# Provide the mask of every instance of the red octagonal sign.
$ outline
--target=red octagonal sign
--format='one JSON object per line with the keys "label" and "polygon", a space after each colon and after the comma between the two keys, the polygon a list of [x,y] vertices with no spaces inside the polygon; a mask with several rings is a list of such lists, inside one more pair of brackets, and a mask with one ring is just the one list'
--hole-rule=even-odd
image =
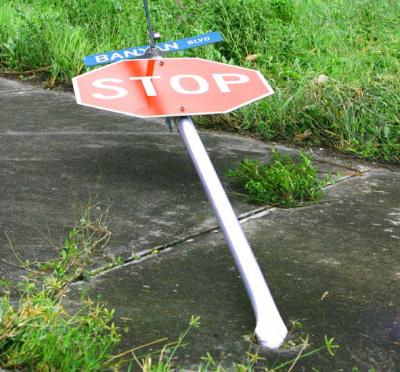
{"label": "red octagonal sign", "polygon": [[259,71],[225,64],[197,58],[169,58],[167,59],[145,59],[122,61],[94,70],[73,78],[73,84],[77,102],[83,105],[139,117],[181,116],[226,113],[269,95],[273,94],[273,90]]}

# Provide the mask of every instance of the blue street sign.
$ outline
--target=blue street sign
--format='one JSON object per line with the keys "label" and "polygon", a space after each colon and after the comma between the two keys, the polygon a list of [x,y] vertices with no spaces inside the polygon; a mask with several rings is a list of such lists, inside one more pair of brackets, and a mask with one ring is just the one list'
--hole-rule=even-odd
{"label": "blue street sign", "polygon": [[[204,34],[198,35],[191,37],[168,42],[159,43],[155,45],[164,53],[171,52],[175,52],[183,50],[202,46],[223,41],[222,35],[218,32],[212,32]],[[144,56],[148,46],[139,46],[141,47],[136,47],[90,55],[83,58],[86,67],[90,67],[103,64],[106,64],[122,60],[138,58]]]}

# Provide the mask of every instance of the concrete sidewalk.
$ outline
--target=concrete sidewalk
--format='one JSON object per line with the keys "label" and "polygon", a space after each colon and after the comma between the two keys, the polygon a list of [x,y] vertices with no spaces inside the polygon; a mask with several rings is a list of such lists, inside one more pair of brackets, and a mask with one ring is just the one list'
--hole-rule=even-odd
{"label": "concrete sidewalk", "polygon": [[[161,122],[138,120],[76,105],[72,94],[48,91],[0,78],[0,255],[0,276],[16,280],[23,273],[5,262],[16,262],[5,235],[10,236],[15,252],[24,259],[41,261],[56,257],[68,226],[72,225],[91,197],[110,210],[110,229],[114,235],[105,255],[97,258],[95,266],[100,267],[118,255],[129,261],[135,256],[144,255],[142,260],[127,263],[95,277],[88,283],[76,283],[69,296],[71,306],[78,300],[80,290],[85,287],[94,296],[101,295],[102,300],[116,310],[117,323],[128,330],[124,335],[121,351],[166,336],[174,340],[185,327],[191,315],[201,315],[203,325],[188,338],[190,345],[179,353],[180,364],[193,367],[207,351],[226,364],[242,359],[248,346],[242,337],[254,329],[254,316],[226,245],[220,233],[215,231],[217,225],[179,134],[170,132]],[[325,172],[341,173],[341,181],[329,189],[324,202],[307,208],[256,210],[234,195],[230,195],[236,212],[244,218],[243,226],[273,293],[284,320],[300,320],[314,344],[321,344],[324,333],[337,339],[341,347],[335,359],[323,354],[298,364],[308,371],[311,365],[325,371],[375,368],[380,371],[397,371],[400,364],[400,251],[400,172],[345,163],[324,157],[322,151],[315,156],[318,167]],[[269,161],[272,146],[256,140],[232,135],[203,132],[201,136],[221,177],[245,157]],[[280,151],[296,156],[296,150],[280,147]],[[161,251],[156,255],[149,255],[156,247]],[[271,362],[278,357],[269,355]]]}

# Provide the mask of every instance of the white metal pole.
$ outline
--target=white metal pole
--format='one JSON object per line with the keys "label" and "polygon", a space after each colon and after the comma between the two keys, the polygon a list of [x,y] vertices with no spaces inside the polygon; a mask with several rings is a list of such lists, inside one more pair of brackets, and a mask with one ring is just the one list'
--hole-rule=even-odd
{"label": "white metal pole", "polygon": [[259,343],[263,346],[272,349],[278,348],[283,342],[287,334],[287,329],[278,311],[263,275],[247,240],[243,232],[216,172],[211,162],[204,146],[194,126],[190,117],[181,117],[178,122],[179,131],[186,145],[192,160],[216,215],[236,264],[238,268],[250,299],[256,316],[256,324],[255,333]]}

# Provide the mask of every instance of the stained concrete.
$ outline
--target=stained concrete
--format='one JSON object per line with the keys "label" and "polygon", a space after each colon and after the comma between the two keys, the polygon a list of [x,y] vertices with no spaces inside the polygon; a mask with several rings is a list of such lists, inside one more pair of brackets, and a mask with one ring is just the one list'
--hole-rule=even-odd
{"label": "stained concrete", "polygon": [[[216,222],[183,143],[177,131],[171,133],[161,120],[155,121],[136,119],[76,105],[73,94],[62,92],[53,92],[13,81],[2,79],[0,83],[0,188],[0,250],[3,260],[16,263],[15,253],[10,248],[9,238],[17,255],[23,260],[47,260],[57,256],[66,232],[77,220],[91,200],[99,203],[103,210],[110,208],[110,227],[114,237],[104,255],[95,258],[94,266],[101,266],[118,256],[128,259],[154,247],[162,246],[213,227]],[[218,172],[221,176],[245,157],[269,160],[272,147],[253,139],[208,132],[201,134]],[[254,208],[236,196],[233,201],[237,214],[248,212]],[[8,264],[2,261],[0,265],[0,275],[16,277],[20,272],[16,270],[9,271]],[[345,174],[352,171],[339,166],[333,167],[325,162],[321,169],[328,169]],[[287,148],[282,152],[295,153]]]}
{"label": "stained concrete", "polygon": [[[202,326],[189,340],[192,346],[180,355],[180,362],[192,367],[207,350],[228,364],[241,358],[246,347],[242,335],[252,333],[254,325],[253,314],[225,244],[219,233],[210,233],[216,222],[179,135],[171,132],[159,121],[136,120],[119,115],[77,106],[69,93],[45,91],[36,87],[0,79],[0,253],[0,275],[16,280],[24,273],[5,262],[17,262],[5,235],[10,238],[16,253],[23,259],[42,261],[57,256],[67,229],[74,223],[91,198],[99,202],[103,210],[110,206],[109,227],[114,234],[105,256],[127,258],[158,246],[172,246],[158,255],[150,255],[144,260],[117,268],[93,279],[87,285],[92,296],[100,295],[109,306],[115,307],[119,324],[130,329],[124,336],[121,350],[164,336],[176,337],[192,314],[202,316]],[[337,358],[322,357],[312,365],[330,370],[360,366],[378,366],[380,370],[395,370],[399,338],[398,321],[398,274],[399,200],[399,173],[373,169],[361,176],[358,165],[327,158],[319,151],[317,161],[322,172],[340,172],[344,180],[331,188],[324,203],[300,209],[267,211],[265,216],[247,222],[244,226],[285,320],[301,319],[314,342],[320,342],[324,332],[337,339],[343,345]],[[269,161],[272,146],[253,139],[204,131],[201,135],[220,176],[245,157]],[[255,209],[233,193],[229,192],[237,214],[251,212]],[[72,307],[77,300],[82,283],[78,283],[68,299]],[[278,146],[278,150],[296,156],[298,151]],[[199,233],[193,242],[176,243]],[[102,265],[108,257],[98,256],[95,263]]]}
{"label": "stained concrete", "polygon": [[[397,371],[400,364],[399,342],[400,338],[400,174],[387,171],[371,171],[367,176],[350,179],[329,189],[326,203],[298,209],[273,209],[262,217],[245,222],[243,226],[269,284],[281,313],[287,325],[292,320],[297,320],[304,324],[303,332],[309,335],[314,348],[322,343],[325,334],[335,338],[341,347],[333,359],[326,352],[300,362],[296,370],[310,370],[313,366],[323,371],[348,371],[357,366],[362,372],[372,367],[379,371]],[[188,337],[189,346],[179,353],[179,362],[190,369],[208,352],[227,366],[242,360],[249,345],[244,340],[244,336],[252,333],[254,326],[253,313],[237,271],[221,234],[210,233],[198,239],[187,242],[148,259],[106,273],[87,284],[78,283],[69,298],[76,299],[82,288],[116,310],[116,317],[122,329],[130,328],[123,338],[122,350],[164,337],[174,340],[185,327],[191,315],[201,316],[201,327]],[[270,352],[267,357],[271,364],[284,357]]]}

